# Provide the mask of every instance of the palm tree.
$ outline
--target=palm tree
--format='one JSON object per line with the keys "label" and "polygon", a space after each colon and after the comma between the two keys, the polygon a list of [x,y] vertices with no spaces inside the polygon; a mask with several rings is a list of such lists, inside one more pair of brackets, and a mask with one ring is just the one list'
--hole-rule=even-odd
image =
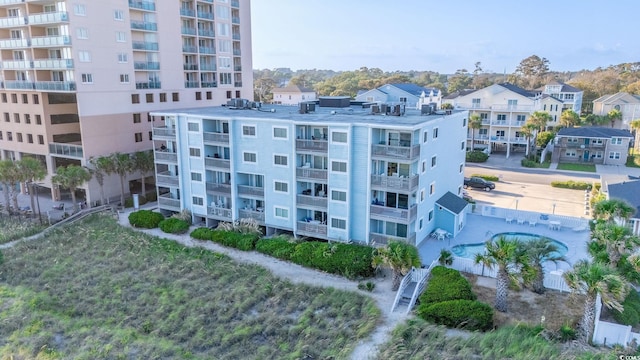
{"label": "palm tree", "polygon": [[[623,256],[631,253],[640,246],[640,238],[631,234],[631,232],[629,228],[615,224],[615,223],[608,222],[606,223],[598,223],[592,233],[593,241],[600,245],[596,247],[592,246],[588,247],[590,253],[595,252],[600,248],[604,248],[606,252],[609,264],[615,269]],[[598,259],[597,254],[590,254]]]}
{"label": "palm tree", "polygon": [[126,176],[133,170],[133,162],[129,154],[124,154],[117,152],[112,154],[111,153],[112,168],[112,172],[117,174],[120,178],[121,192],[121,206],[125,206],[125,199],[124,201],[125,193],[125,189],[124,185]]}
{"label": "palm tree", "polygon": [[526,148],[525,157],[529,157],[530,153],[531,139],[535,131],[535,125],[528,123],[527,123],[521,127],[519,131],[526,139]]}
{"label": "palm tree", "polygon": [[549,113],[545,111],[535,111],[527,120],[525,126],[528,124],[531,124],[533,139],[533,143],[534,153],[536,149],[537,137],[539,132],[545,130],[548,123],[553,120],[553,119]]}
{"label": "palm tree", "polygon": [[56,170],[56,174],[52,178],[52,183],[68,189],[70,190],[73,204],[74,213],[78,211],[78,205],[76,201],[75,193],[78,187],[87,182],[91,179],[91,173],[84,167],[73,165],[69,165],[65,167],[61,167]]}
{"label": "palm tree", "polygon": [[636,151],[640,151],[640,133],[639,135],[640,127],[640,119],[635,119],[630,122],[630,128],[633,130],[634,134],[635,143],[633,149],[635,154]]}
{"label": "palm tree", "polygon": [[556,263],[560,261],[566,261],[566,259],[558,253],[558,248],[550,239],[543,237],[521,243],[522,249],[527,255],[532,273],[531,287],[534,292],[539,294],[543,294],[545,290],[544,283],[544,274],[543,263],[549,261]]}
{"label": "palm tree", "polygon": [[46,177],[47,173],[46,167],[39,161],[34,158],[28,157],[23,157],[20,161],[16,162],[18,168],[19,176],[21,177],[21,181],[26,182],[30,198],[30,202],[31,208],[35,212],[35,199],[33,185],[34,182],[43,180]]}
{"label": "palm tree", "polygon": [[139,170],[142,176],[142,195],[146,197],[146,186],[145,179],[147,174],[154,171],[155,167],[155,163],[154,156],[152,151],[140,151],[133,154],[133,161],[135,169]]}
{"label": "palm tree", "polygon": [[624,201],[617,199],[611,199],[607,200],[604,200],[596,203],[594,207],[594,217],[597,219],[601,219],[610,222],[620,221],[625,222],[634,214],[636,209]]}
{"label": "palm tree", "polygon": [[11,196],[16,183],[16,167],[15,163],[11,160],[0,160],[0,183],[2,184],[5,201],[5,209],[7,213],[11,214]]}
{"label": "palm tree", "polygon": [[482,126],[482,121],[481,116],[475,113],[471,115],[470,114],[468,125],[471,130],[472,139],[471,146],[471,151],[475,150],[475,130],[480,129]]}
{"label": "palm tree", "polygon": [[607,117],[608,119],[611,123],[611,127],[613,128],[616,120],[621,120],[622,118],[622,114],[619,110],[615,109],[612,109],[612,110],[608,112]]}
{"label": "palm tree", "polygon": [[574,111],[570,109],[564,110],[561,115],[560,122],[560,123],[563,127],[567,127],[567,128],[576,126],[580,124],[580,116]]}
{"label": "palm tree", "polygon": [[612,308],[621,312],[623,309],[621,302],[625,299],[629,289],[628,283],[611,267],[605,264],[598,262],[591,262],[587,260],[580,260],[574,265],[572,270],[567,272],[563,275],[566,282],[573,292],[586,295],[584,304],[583,317],[579,327],[579,334],[583,341],[590,343],[592,339],[593,335],[595,320],[595,311],[597,295],[599,294],[605,307]]}
{"label": "palm tree", "polygon": [[486,241],[486,251],[482,254],[476,254],[475,263],[491,268],[497,265],[497,277],[495,306],[496,310],[503,312],[507,312],[507,304],[508,290],[510,279],[515,279],[517,275],[513,270],[518,267],[526,264],[524,255],[520,250],[519,240],[507,240],[504,236],[500,236],[495,242],[491,241]]}
{"label": "palm tree", "polygon": [[100,204],[103,205],[105,204],[104,189],[104,180],[105,176],[109,173],[111,165],[111,161],[109,157],[102,156],[95,158],[93,157],[89,159],[89,163],[91,166],[89,169],[93,176],[99,184],[100,188],[101,201]]}
{"label": "palm tree", "polygon": [[376,268],[380,266],[390,268],[393,272],[392,291],[397,291],[403,276],[407,274],[413,267],[419,267],[421,262],[417,248],[407,243],[399,241],[390,241],[386,247],[377,249],[372,261],[372,266]]}

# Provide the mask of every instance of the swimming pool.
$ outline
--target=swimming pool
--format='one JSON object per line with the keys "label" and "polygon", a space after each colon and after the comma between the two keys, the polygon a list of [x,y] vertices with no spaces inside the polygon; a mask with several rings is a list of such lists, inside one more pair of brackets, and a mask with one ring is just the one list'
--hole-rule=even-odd
{"label": "swimming pool", "polygon": [[[475,255],[484,253],[485,249],[485,243],[476,243],[452,246],[452,252],[454,256],[465,258],[473,259]],[[494,241],[503,235],[508,240],[518,239],[520,241],[526,242],[543,237],[536,234],[515,232],[498,233],[492,237],[490,241]],[[558,248],[557,255],[564,256],[568,251],[568,247],[564,244],[558,241],[548,238]]]}

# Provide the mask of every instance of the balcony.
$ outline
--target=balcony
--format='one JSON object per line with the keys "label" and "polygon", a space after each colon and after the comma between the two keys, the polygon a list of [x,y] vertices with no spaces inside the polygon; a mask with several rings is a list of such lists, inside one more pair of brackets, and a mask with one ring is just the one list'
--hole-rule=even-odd
{"label": "balcony", "polygon": [[198,49],[200,54],[215,54],[215,48],[213,47],[200,46]]}
{"label": "balcony", "polygon": [[186,81],[185,84],[185,88],[198,88],[200,86],[198,81]]}
{"label": "balcony", "polygon": [[155,160],[156,162],[173,164],[177,164],[177,153],[173,153],[165,151],[156,151],[155,154]]}
{"label": "balcony", "polygon": [[315,237],[327,237],[327,225],[321,223],[318,221],[307,222],[299,221],[297,223],[297,233],[303,235]]}
{"label": "balcony", "polygon": [[167,171],[159,173],[158,173],[156,177],[156,184],[160,186],[167,187],[178,187],[179,185],[179,179],[177,175],[174,175]]}
{"label": "balcony", "polygon": [[231,6],[235,8],[239,8],[239,1],[237,0],[231,0]]}
{"label": "balcony", "polygon": [[502,104],[504,105],[491,105],[491,109],[495,111],[499,111],[520,112],[530,112],[536,109],[533,105],[510,105],[506,104],[506,105]]}
{"label": "balcony", "polygon": [[417,189],[419,184],[419,175],[413,175],[409,177],[392,176],[380,175],[371,175],[371,186],[378,189],[385,190],[390,189],[410,192]]}
{"label": "balcony", "polygon": [[33,68],[38,69],[70,69],[74,68],[74,63],[72,59],[43,59],[39,60],[33,60]]}
{"label": "balcony", "polygon": [[183,64],[183,69],[187,71],[197,71],[198,69],[198,65],[196,64]]}
{"label": "balcony", "polygon": [[405,242],[410,244],[415,245],[416,237],[416,233],[411,234],[406,237],[401,237],[390,235],[378,233],[371,232],[369,238],[370,244],[381,245],[385,245],[392,241],[398,241]]}
{"label": "balcony", "polygon": [[159,46],[157,42],[137,41],[133,41],[132,43],[132,47],[134,50],[153,51],[157,51],[159,50]]}
{"label": "balcony", "polygon": [[259,187],[244,185],[238,185],[238,195],[243,196],[264,197],[264,189],[263,187]]}
{"label": "balcony", "polygon": [[158,62],[157,62],[136,61],[135,63],[134,61],[134,69],[139,70],[159,70],[160,66],[159,62]]}
{"label": "balcony", "polygon": [[135,30],[152,31],[157,31],[157,23],[150,22],[144,21],[138,21],[132,20],[130,24],[131,24],[131,29]]}
{"label": "balcony", "polygon": [[202,37],[215,37],[215,32],[214,30],[204,29],[198,29],[198,35]]}
{"label": "balcony", "polygon": [[213,81],[214,82],[202,82],[201,85],[202,88],[210,88],[217,87],[217,82]]}
{"label": "balcony", "polygon": [[26,1],[24,0],[0,0],[0,6],[12,5],[17,4],[23,3]]}
{"label": "balcony", "polygon": [[198,10],[197,13],[198,18],[213,20],[214,18],[214,14],[211,12],[206,11],[202,11]]}
{"label": "balcony", "polygon": [[31,47],[53,47],[66,46],[71,44],[71,38],[68,36],[44,36],[40,37],[31,37]]}
{"label": "balcony", "polygon": [[413,205],[408,209],[395,208],[378,205],[370,205],[370,216],[373,220],[373,218],[385,221],[400,222],[408,224],[417,217],[417,206]]}
{"label": "balcony", "polygon": [[14,81],[8,80],[4,82],[4,88],[6,89],[27,90],[34,90],[35,88],[35,83],[31,81]]}
{"label": "balcony", "polygon": [[206,191],[209,193],[213,193],[226,195],[230,196],[231,194],[231,185],[229,184],[217,183],[207,182],[206,185]]}
{"label": "balcony", "polygon": [[216,71],[216,66],[215,64],[211,64],[201,63],[200,66],[200,70],[203,71]]}
{"label": "balcony", "polygon": [[218,169],[229,170],[230,168],[230,160],[228,159],[224,159],[207,157],[206,159],[205,157],[205,168],[214,168]]}
{"label": "balcony", "polygon": [[28,39],[2,39],[4,40],[0,40],[0,48],[8,49],[9,48],[15,49],[16,48],[23,48],[28,47],[32,44],[31,43]]}
{"label": "balcony", "polygon": [[507,125],[507,121],[505,120],[495,120],[491,121],[491,123],[492,125],[505,126]]}
{"label": "balcony", "polygon": [[193,35],[195,36],[197,32],[196,28],[190,27],[182,27],[181,29],[181,33],[184,35]]}
{"label": "balcony", "polygon": [[316,169],[310,168],[298,167],[296,170],[296,175],[298,179],[321,180],[327,180],[328,171],[325,169]]}
{"label": "balcony", "polygon": [[171,140],[175,140],[176,136],[176,132],[175,128],[161,127],[155,127],[152,129],[153,135],[153,139],[156,140],[166,139]]}
{"label": "balcony", "polygon": [[242,71],[242,66],[240,65],[235,65],[234,67],[234,71]]}
{"label": "balcony", "polygon": [[180,11],[180,15],[183,16],[195,17],[195,10],[187,8],[181,8]]}
{"label": "balcony", "polygon": [[232,39],[235,40],[241,40],[240,34],[236,33],[233,33],[232,35]]}
{"label": "balcony", "polygon": [[232,17],[232,24],[240,24],[240,18],[238,17]]}
{"label": "balcony", "polygon": [[18,27],[27,25],[27,18],[25,17],[9,17],[5,18],[0,18],[0,28],[5,28]]}
{"label": "balcony", "polygon": [[52,13],[44,13],[29,15],[28,19],[28,23],[31,25],[52,24],[56,23],[67,22],[69,21],[67,12],[54,12]]}
{"label": "balcony", "polygon": [[327,140],[314,140],[296,139],[296,150],[301,151],[317,152],[322,153],[326,153],[328,149],[328,144]]}
{"label": "balcony", "polygon": [[180,199],[176,199],[171,196],[171,194],[163,194],[158,197],[158,204],[160,208],[178,212],[181,210]]}
{"label": "balcony", "polygon": [[33,64],[29,61],[21,60],[12,60],[14,61],[8,60],[10,61],[2,61],[2,69],[10,70],[31,69]]}
{"label": "balcony", "polygon": [[242,83],[241,81],[238,81],[234,82],[234,87],[242,87]]}
{"label": "balcony", "polygon": [[229,144],[229,134],[225,133],[220,133],[204,132],[203,135],[204,144],[211,143]]}
{"label": "balcony", "polygon": [[76,91],[76,83],[68,81],[39,81],[35,83],[35,89],[43,91]]}
{"label": "balcony", "polygon": [[81,145],[68,144],[64,143],[49,143],[49,151],[50,155],[64,157],[80,159],[84,159],[83,153],[83,149]]}
{"label": "balcony", "polygon": [[196,46],[184,45],[182,47],[183,52],[192,53],[197,53],[197,48]]}
{"label": "balcony", "polygon": [[225,208],[221,207],[207,207],[209,216],[222,220],[230,221],[232,218],[232,210],[230,209]]}
{"label": "balcony", "polygon": [[258,222],[259,223],[264,223],[265,221],[265,216],[263,211],[258,211],[250,209],[240,209],[239,212],[239,218],[244,219],[252,219]]}
{"label": "balcony", "polygon": [[327,197],[314,196],[304,195],[297,195],[296,199],[297,201],[297,205],[303,207],[306,205],[309,206],[313,207],[317,207],[325,209],[327,208]]}
{"label": "balcony", "polygon": [[410,160],[417,159],[420,155],[420,145],[414,145],[409,147],[401,146],[374,145],[372,147],[372,156],[380,156],[389,158],[398,159]]}
{"label": "balcony", "polygon": [[136,89],[160,89],[161,87],[161,82],[156,82],[150,81],[152,82],[137,82],[135,83],[136,87]]}
{"label": "balcony", "polygon": [[148,11],[154,11],[156,10],[154,1],[141,1],[129,0],[129,7],[131,8]]}
{"label": "balcony", "polygon": [[233,55],[238,56],[242,55],[241,54],[241,50],[239,49],[233,49]]}

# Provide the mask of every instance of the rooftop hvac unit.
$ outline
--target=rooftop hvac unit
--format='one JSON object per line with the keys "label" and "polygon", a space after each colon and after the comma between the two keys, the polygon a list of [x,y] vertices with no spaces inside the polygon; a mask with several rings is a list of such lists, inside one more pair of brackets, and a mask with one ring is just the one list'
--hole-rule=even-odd
{"label": "rooftop hvac unit", "polygon": [[389,112],[389,106],[386,104],[380,104],[381,108],[380,112],[384,114],[388,114]]}
{"label": "rooftop hvac unit", "polygon": [[422,104],[421,107],[421,115],[431,115],[431,108],[429,104]]}
{"label": "rooftop hvac unit", "polygon": [[394,105],[393,108],[392,115],[396,116],[400,116],[401,114],[401,107],[398,103],[398,105]]}
{"label": "rooftop hvac unit", "polygon": [[380,112],[380,106],[376,104],[371,106],[371,110],[372,114],[379,114]]}

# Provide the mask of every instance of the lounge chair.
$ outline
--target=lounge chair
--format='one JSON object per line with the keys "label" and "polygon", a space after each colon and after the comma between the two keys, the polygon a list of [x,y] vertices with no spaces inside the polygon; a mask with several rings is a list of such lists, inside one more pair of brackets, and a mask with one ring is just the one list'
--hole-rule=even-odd
{"label": "lounge chair", "polygon": [[522,218],[518,218],[517,220],[517,224],[524,224],[525,220]]}
{"label": "lounge chair", "polygon": [[533,218],[531,219],[529,219],[528,222],[530,226],[535,227],[537,223],[537,219]]}

